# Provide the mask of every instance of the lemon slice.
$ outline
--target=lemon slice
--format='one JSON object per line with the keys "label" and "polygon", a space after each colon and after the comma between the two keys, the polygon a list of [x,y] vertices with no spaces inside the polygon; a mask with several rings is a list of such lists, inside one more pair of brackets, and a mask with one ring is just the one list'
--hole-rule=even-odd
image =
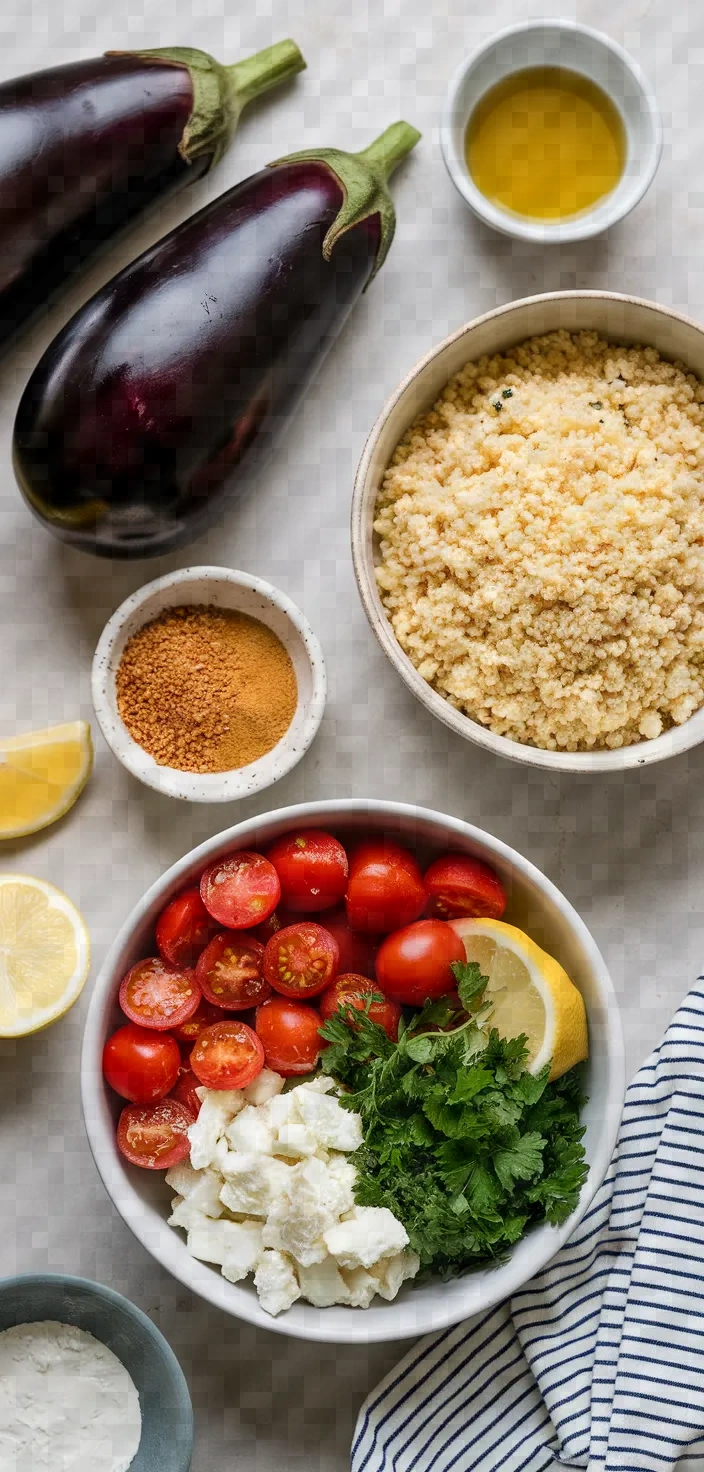
{"label": "lemon slice", "polygon": [[519,929],[503,922],[489,919],[451,920],[452,927],[463,940],[468,961],[477,961],[489,981],[484,996],[493,1008],[486,1027],[496,1028],[502,1038],[509,1039],[525,1034],[528,1040],[529,1071],[535,1075],[551,1062],[550,1079],[557,1078],[588,1056],[588,1037],[585,1007],[582,996],[559,963]]}
{"label": "lemon slice", "polygon": [[38,1031],[61,1017],[74,1003],[82,990],[89,970],[90,942],[82,917],[68,898],[50,884],[32,877],[15,874],[1,874],[0,879],[0,1037],[18,1037]]}
{"label": "lemon slice", "polygon": [[92,769],[93,755],[90,727],[86,721],[74,721],[41,731],[29,732],[0,742],[0,839],[18,838],[38,831],[64,815],[76,800],[85,785]]}

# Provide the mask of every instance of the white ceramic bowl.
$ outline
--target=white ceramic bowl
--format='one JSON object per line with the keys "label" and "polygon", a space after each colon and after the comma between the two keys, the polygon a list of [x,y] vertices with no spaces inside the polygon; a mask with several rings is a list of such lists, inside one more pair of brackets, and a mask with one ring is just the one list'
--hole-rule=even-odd
{"label": "white ceramic bowl", "polygon": [[[150,582],[125,600],[111,617],[99,640],[92,665],[92,697],[100,728],[113,753],[133,776],[165,795],[194,802],[225,802],[245,798],[272,785],[289,772],[300,760],[315,737],[324,712],[327,684],[321,645],[301,610],[283,593],[261,579],[223,567],[189,567]],[[298,703],[291,725],[273,749],[246,767],[216,774],[195,774],[159,764],[131,737],[118,712],[116,694],[116,674],[126,643],[138,630],[168,608],[183,604],[203,604],[238,611],[261,621],[278,636],[292,660],[298,687]]]}
{"label": "white ceramic bowl", "polygon": [[[83,1109],[91,1149],[107,1190],[126,1223],[153,1256],[188,1287],[227,1312],[261,1327],[296,1337],[339,1343],[362,1343],[411,1337],[453,1324],[504,1299],[542,1269],[575,1228],[605,1175],[616,1137],[624,1093],[623,1043],[617,1005],[605,963],[581,919],[555,886],[519,854],[486,833],[461,820],[407,805],[370,800],[344,800],[300,805],[248,820],[207,841],[180,860],[156,882],[125,922],[95,983],[85,1028],[81,1067]],[[591,1171],[576,1212],[560,1229],[541,1225],[517,1244],[507,1262],[452,1281],[406,1285],[394,1303],[375,1302],[366,1312],[337,1306],[320,1310],[299,1302],[275,1320],[261,1310],[252,1284],[229,1284],[216,1269],[191,1258],[180,1233],[166,1224],[171,1194],[160,1174],[129,1167],[116,1149],[115,1126],[121,1104],[102,1081],[101,1059],[104,1042],[122,1019],[117,1006],[118,985],[126,970],[153,947],[154,921],[164,904],[220,855],[242,848],[265,848],[277,837],[301,825],[331,829],[344,840],[361,833],[385,833],[415,848],[422,862],[450,848],[488,860],[499,872],[509,892],[509,916],[559,959],[584,994],[589,1024],[591,1055],[586,1079],[590,1100],[584,1111],[585,1146]]]}
{"label": "white ceramic bowl", "polygon": [[653,303],[615,293],[580,291],[545,294],[510,303],[473,320],[435,347],[411,369],[382,410],[369,436],[357,472],[352,504],[351,532],[354,569],[366,615],[382,648],[411,691],[437,717],[458,734],[496,754],[528,764],[563,771],[594,773],[643,766],[689,750],[704,740],[704,709],[659,737],[612,750],[556,752],[525,745],[496,734],[453,707],[423,679],[397,641],[379,594],[374,569],[379,550],[373,527],[375,503],[384,472],[399,441],[417,415],[430,407],[451,377],[468,362],[487,354],[499,353],[533,335],[564,327],[570,331],[592,329],[615,341],[655,347],[666,359],[679,359],[704,380],[704,329],[691,319]]}
{"label": "white ceramic bowl", "polygon": [[[541,244],[571,242],[597,235],[625,217],[645,194],[657,170],[662,144],[662,130],[655,97],[639,67],[615,41],[590,28],[571,21],[549,19],[522,23],[497,33],[463,62],[450,87],[441,124],[441,144],[448,173],[461,195],[479,217],[502,233]],[[626,135],[626,162],[618,186],[592,208],[560,222],[542,222],[521,217],[492,203],[475,185],[465,159],[465,138],[468,120],[483,95],[497,83],[516,71],[543,65],[558,66],[577,72],[597,84],[613,101],[622,119]]]}

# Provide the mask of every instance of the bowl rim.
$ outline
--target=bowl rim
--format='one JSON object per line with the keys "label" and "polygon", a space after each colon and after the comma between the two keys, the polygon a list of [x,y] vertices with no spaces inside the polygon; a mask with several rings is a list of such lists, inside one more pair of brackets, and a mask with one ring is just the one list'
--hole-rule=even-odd
{"label": "bowl rim", "polygon": [[[564,301],[602,301],[632,305],[684,325],[704,339],[704,326],[686,314],[630,294],[590,289],[580,289],[536,294],[507,302],[470,320],[445,337],[414,364],[385,401],[367,437],[355,475],[351,505],[350,529],[352,560],[358,591],[369,625],[385,655],[419,702],[452,731],[498,757],[554,771],[593,774],[643,767],[686,752],[704,741],[704,729],[699,735],[691,726],[701,712],[697,711],[683,723],[656,738],[611,750],[561,752],[525,745],[495,733],[453,707],[423,679],[395,637],[373,577],[367,577],[368,534],[364,516],[367,485],[375,449],[391,413],[434,360],[481,325],[498,320],[532,305]],[[473,361],[469,351],[465,362]]]}
{"label": "bowl rim", "polygon": [[[232,802],[256,795],[287,775],[299,762],[315,738],[323,717],[327,694],[327,679],[322,645],[303,612],[291,598],[268,581],[236,569],[213,565],[190,565],[151,580],[124,599],[105,624],[94,653],[91,670],[91,693],[96,717],[102,733],[114,756],[132,776],[161,794],[194,802]],[[213,586],[226,585],[248,591],[283,614],[297,634],[309,666],[312,686],[310,697],[304,702],[299,691],[294,721],[300,716],[300,732],[294,741],[288,729],[273,749],[246,767],[220,773],[191,773],[163,765],[144,766],[144,751],[134,740],[121,720],[113,716],[109,696],[115,680],[110,668],[113,650],[129,618],[144,609],[144,624],[149,621],[149,606],[163,593],[197,581]],[[275,753],[278,760],[275,777],[267,770]]]}
{"label": "bowl rim", "polygon": [[[51,1287],[61,1287],[86,1293],[95,1299],[102,1300],[111,1308],[118,1308],[134,1321],[145,1338],[160,1351],[176,1390],[183,1431],[190,1440],[191,1452],[194,1438],[194,1415],[192,1401],[187,1381],[179,1360],[166,1337],[158,1327],[140,1307],[110,1286],[78,1275],[48,1272],[27,1272],[0,1278],[0,1301],[5,1289],[40,1288],[44,1285]],[[20,1322],[27,1323],[36,1321],[25,1318]],[[143,1414],[143,1402],[140,1394],[140,1408]],[[113,1348],[112,1352],[119,1359],[119,1354]]]}
{"label": "bowl rim", "polygon": [[[475,214],[491,227],[503,234],[538,244],[563,244],[591,238],[604,232],[623,219],[637,206],[651,185],[660,163],[663,144],[663,127],[655,93],[639,64],[620,44],[605,33],[581,22],[555,17],[539,17],[507,26],[489,37],[464,58],[449,84],[440,124],[440,140],[444,163],[455,188]],[[615,196],[610,207],[607,200],[602,202],[603,213],[594,219],[595,207],[567,220],[552,224],[542,224],[511,213],[496,206],[474,184],[464,159],[459,155],[454,143],[454,126],[460,92],[469,73],[502,42],[529,32],[547,31],[585,37],[616,57],[631,76],[644,102],[649,135],[637,173],[629,189],[618,202]]]}
{"label": "bowl rim", "polygon": [[[625,1056],[623,1032],[616,993],[608,968],[585,922],[552,880],[509,844],[462,818],[417,805],[372,798],[344,798],[297,804],[250,817],[207,839],[179,859],[154,882],[124,921],[95,980],[84,1028],[80,1067],[82,1108],[87,1136],[98,1173],[117,1211],[148,1252],[189,1289],[232,1316],[289,1337],[324,1343],[373,1343],[404,1339],[449,1327],[467,1317],[467,1306],[448,1297],[446,1310],[434,1313],[431,1325],[419,1325],[409,1316],[402,1326],[393,1313],[372,1327],[365,1313],[350,1316],[349,1331],[343,1336],[326,1325],[325,1310],[309,1309],[306,1323],[293,1326],[287,1314],[275,1319],[263,1313],[255,1296],[246,1299],[236,1311],[228,1300],[228,1283],[194,1259],[188,1259],[188,1270],[154,1252],[150,1228],[144,1219],[144,1208],[121,1164],[117,1172],[103,1155],[102,1101],[105,1093],[100,1066],[104,1010],[115,987],[114,975],[121,952],[141,917],[198,864],[236,844],[240,846],[264,824],[335,823],[357,814],[380,819],[408,818],[438,824],[448,832],[477,842],[497,855],[545,895],[569,923],[591,965],[606,1012],[605,1048],[609,1059],[608,1093],[601,1099],[604,1127],[600,1148],[589,1162],[590,1172],[574,1213],[561,1227],[538,1226],[534,1240],[542,1233],[542,1243],[531,1269],[531,1277],[545,1267],[578,1226],[606,1175],[620,1124],[625,1088]],[[525,1274],[512,1258],[496,1272],[498,1285],[488,1291],[481,1305],[482,1313],[501,1302],[526,1282]]]}

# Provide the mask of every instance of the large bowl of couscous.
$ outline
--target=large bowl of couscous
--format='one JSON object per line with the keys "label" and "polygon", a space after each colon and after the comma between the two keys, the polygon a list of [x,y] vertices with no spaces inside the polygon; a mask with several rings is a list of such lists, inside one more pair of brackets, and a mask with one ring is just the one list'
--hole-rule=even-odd
{"label": "large bowl of couscous", "polygon": [[559,770],[589,772],[639,767],[685,751],[704,740],[704,329],[686,317],[646,301],[611,293],[583,291],[536,296],[497,309],[466,325],[426,355],[400,384],[371,431],[357,474],[352,507],[352,553],[361,598],[376,638],[408,686],[431,712],[464,738],[510,759]]}

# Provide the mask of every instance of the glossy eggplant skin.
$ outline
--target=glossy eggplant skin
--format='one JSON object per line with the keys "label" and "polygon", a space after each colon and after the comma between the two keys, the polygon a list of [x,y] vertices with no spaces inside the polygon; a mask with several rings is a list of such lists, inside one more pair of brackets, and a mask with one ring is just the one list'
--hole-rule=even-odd
{"label": "glossy eggplant skin", "polygon": [[193,539],[219,515],[225,486],[258,460],[285,423],[368,280],[380,241],[379,217],[371,214],[339,238],[327,261],[322,244],[344,197],[338,178],[318,161],[285,163],[268,168],[227,192],[126,268],[74,317],[40,360],[20,404],[15,429],[15,464],[18,481],[31,507],[56,536],[94,553],[121,557],[159,555]]}
{"label": "glossy eggplant skin", "polygon": [[130,56],[105,56],[64,66],[0,84],[0,344],[97,248],[138,215],[153,200],[183,187],[204,173],[210,161],[206,156],[187,164],[178,151],[193,105],[193,85],[187,67]]}

